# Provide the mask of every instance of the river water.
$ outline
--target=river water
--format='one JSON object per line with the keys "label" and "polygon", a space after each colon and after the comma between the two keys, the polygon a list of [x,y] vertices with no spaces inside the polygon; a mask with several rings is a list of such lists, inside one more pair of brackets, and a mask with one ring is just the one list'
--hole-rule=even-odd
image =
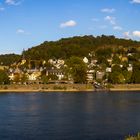
{"label": "river water", "polygon": [[140,92],[104,92],[106,93],[98,92],[67,92],[69,93],[61,92],[56,92],[52,93],[48,92],[49,93],[0,93],[0,140],[122,140],[127,135],[131,134],[135,134],[140,131]]}

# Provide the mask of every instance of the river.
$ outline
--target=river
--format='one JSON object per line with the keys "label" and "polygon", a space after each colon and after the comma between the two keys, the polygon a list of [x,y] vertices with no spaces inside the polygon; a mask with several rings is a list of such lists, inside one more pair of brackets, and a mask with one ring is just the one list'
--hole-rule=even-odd
{"label": "river", "polygon": [[131,134],[135,134],[140,131],[140,92],[104,92],[106,93],[98,92],[50,92],[46,93],[0,93],[0,140],[122,140],[127,135]]}

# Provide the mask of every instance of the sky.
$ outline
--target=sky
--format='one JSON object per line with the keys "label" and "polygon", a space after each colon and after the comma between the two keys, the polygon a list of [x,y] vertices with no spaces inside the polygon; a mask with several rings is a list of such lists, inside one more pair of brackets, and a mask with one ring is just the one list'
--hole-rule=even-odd
{"label": "sky", "polygon": [[28,50],[27,49],[40,44],[46,41],[52,41],[57,40],[68,37],[76,36],[91,35],[96,36],[104,34],[105,35],[115,35],[116,37],[136,40],[140,41],[140,0],[0,0],[0,54],[15,53],[19,54],[24,50],[22,49]]}

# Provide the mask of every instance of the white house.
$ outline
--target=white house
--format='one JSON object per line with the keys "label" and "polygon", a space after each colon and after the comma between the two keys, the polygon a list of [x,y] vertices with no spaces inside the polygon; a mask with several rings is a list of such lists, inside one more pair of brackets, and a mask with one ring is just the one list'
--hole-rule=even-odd
{"label": "white house", "polygon": [[96,74],[96,79],[98,80],[102,80],[105,74],[105,72],[97,71]]}
{"label": "white house", "polygon": [[127,68],[128,71],[132,72],[133,71],[133,67],[132,64],[129,64],[129,66]]}
{"label": "white house", "polygon": [[39,72],[34,72],[28,75],[28,79],[31,81],[37,80],[37,79],[41,74],[41,72],[37,71]]}
{"label": "white house", "polygon": [[94,74],[95,70],[88,70],[87,73],[87,81],[90,82],[88,83],[93,82]]}
{"label": "white house", "polygon": [[112,68],[111,67],[107,67],[106,70],[106,72],[110,73],[111,71],[112,73]]}
{"label": "white house", "polygon": [[83,62],[87,64],[89,61],[86,56],[85,58],[84,56]]}

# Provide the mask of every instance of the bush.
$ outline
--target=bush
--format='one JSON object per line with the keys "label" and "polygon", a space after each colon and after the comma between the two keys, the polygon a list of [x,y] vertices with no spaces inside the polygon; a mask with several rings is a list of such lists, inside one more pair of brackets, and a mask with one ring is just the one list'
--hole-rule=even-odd
{"label": "bush", "polygon": [[7,89],[9,88],[6,86],[4,86],[5,91]]}
{"label": "bush", "polygon": [[130,136],[125,138],[125,140],[140,140],[140,133],[138,133],[137,136]]}
{"label": "bush", "polygon": [[64,86],[54,86],[53,89],[56,90],[65,90],[68,89]]}

